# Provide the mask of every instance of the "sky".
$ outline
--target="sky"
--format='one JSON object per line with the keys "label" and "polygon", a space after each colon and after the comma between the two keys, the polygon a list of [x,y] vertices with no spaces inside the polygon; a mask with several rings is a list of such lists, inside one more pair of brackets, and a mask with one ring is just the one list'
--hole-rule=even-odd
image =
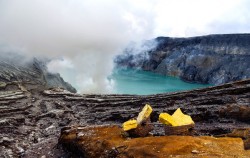
{"label": "sky", "polygon": [[154,32],[154,36],[158,36],[163,35],[163,36],[184,37],[196,36],[203,35],[212,34],[235,33],[250,33],[250,22],[249,24],[250,16],[250,0],[161,0],[154,6],[155,14],[156,12],[155,20],[156,26]]}
{"label": "sky", "polygon": [[17,52],[30,58],[37,57],[46,57],[52,59],[48,66],[50,72],[59,72],[65,80],[69,82],[78,89],[78,92],[85,93],[104,93],[111,92],[115,83],[107,79],[113,68],[113,59],[115,55],[122,52],[129,42],[150,39],[160,36],[183,37],[197,36],[211,34],[236,33],[250,33],[250,0],[0,0],[0,52],[5,53],[9,51]]}

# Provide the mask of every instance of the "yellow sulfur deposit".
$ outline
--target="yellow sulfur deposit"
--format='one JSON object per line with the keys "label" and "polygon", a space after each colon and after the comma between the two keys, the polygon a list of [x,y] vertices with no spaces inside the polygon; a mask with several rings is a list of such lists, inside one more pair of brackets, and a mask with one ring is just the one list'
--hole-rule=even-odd
{"label": "yellow sulfur deposit", "polygon": [[184,125],[194,124],[194,122],[190,116],[188,115],[183,114],[180,108],[178,108],[174,113],[172,116],[179,126]]}
{"label": "yellow sulfur deposit", "polygon": [[123,126],[123,130],[126,131],[137,128],[137,121],[135,120],[130,120],[125,122],[124,122],[122,126]]}
{"label": "yellow sulfur deposit", "polygon": [[159,117],[159,121],[164,124],[173,126],[177,126],[177,124],[172,116],[167,113],[161,113]]}
{"label": "yellow sulfur deposit", "polygon": [[147,119],[150,115],[152,112],[152,107],[149,105],[147,103],[139,114],[136,120],[134,119],[135,120],[130,120],[123,123],[123,130],[126,131],[137,128],[137,125],[141,124],[142,121]]}
{"label": "yellow sulfur deposit", "polygon": [[180,108],[178,108],[174,113],[172,116],[167,113],[161,113],[159,117],[159,121],[164,124],[174,126],[180,126],[194,124],[194,122],[190,116],[188,115],[183,114]]}
{"label": "yellow sulfur deposit", "polygon": [[149,117],[152,112],[152,107],[148,104],[147,103],[139,114],[137,118],[137,123],[139,124],[144,120],[145,120]]}

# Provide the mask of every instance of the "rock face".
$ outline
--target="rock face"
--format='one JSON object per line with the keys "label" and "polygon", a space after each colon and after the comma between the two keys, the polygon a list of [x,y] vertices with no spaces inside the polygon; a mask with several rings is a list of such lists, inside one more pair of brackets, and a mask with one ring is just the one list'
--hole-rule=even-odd
{"label": "rock face", "polygon": [[74,153],[78,153],[79,157],[82,156],[88,158],[132,158],[130,157],[139,158],[158,158],[177,157],[181,158],[208,157],[215,157],[219,158],[226,157],[237,157],[246,158],[250,157],[250,150],[244,150],[243,143],[242,139],[236,138],[231,138],[227,137],[219,138],[204,136],[195,137],[187,136],[169,136],[153,137],[129,138],[125,138],[121,136],[122,130],[117,126],[100,126],[98,127],[76,127],[66,128],[62,129],[62,134],[60,138],[60,142]]}
{"label": "rock face", "polygon": [[15,81],[20,82],[28,82],[34,84],[43,86],[46,88],[57,87],[61,87],[68,90],[72,92],[76,92],[76,89],[62,79],[59,74],[55,74],[48,72],[46,65],[47,64],[43,60],[39,60],[35,59],[24,61],[27,60],[23,56],[16,54],[5,54],[0,56],[0,82],[11,82]]}
{"label": "rock face", "polygon": [[141,45],[132,45],[125,49],[124,54],[118,56],[115,61],[118,67],[140,68],[144,70],[151,71],[166,75],[177,76],[186,81],[193,82],[215,84],[215,85],[243,79],[250,78],[250,34],[227,34],[223,35],[212,35],[187,38],[179,38],[159,37],[150,41],[146,41]]}
{"label": "rock face", "polygon": [[[58,88],[44,90],[44,87],[38,84],[11,82],[0,85],[0,157],[40,157],[44,156],[49,157],[71,157],[71,152],[63,151],[57,144],[61,129],[65,126],[84,126],[110,124],[119,125],[128,120],[137,116],[142,107],[146,104],[150,104],[153,109],[151,116],[151,121],[154,126],[152,133],[156,136],[164,135],[164,128],[158,122],[159,113],[166,112],[172,114],[177,108],[181,108],[184,113],[190,115],[195,123],[195,136],[206,135],[233,136],[229,134],[236,129],[249,129],[233,135],[236,137],[242,137],[250,150],[250,136],[244,131],[250,131],[250,80],[246,80],[219,86],[182,92],[143,96],[133,95],[82,95],[74,93]],[[242,145],[242,141],[237,139],[238,145]]]}

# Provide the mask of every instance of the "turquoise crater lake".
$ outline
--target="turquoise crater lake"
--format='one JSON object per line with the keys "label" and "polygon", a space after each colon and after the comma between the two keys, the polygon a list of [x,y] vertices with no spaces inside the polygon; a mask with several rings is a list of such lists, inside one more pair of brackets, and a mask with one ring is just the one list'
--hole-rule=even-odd
{"label": "turquoise crater lake", "polygon": [[113,74],[108,78],[115,81],[115,92],[113,93],[124,94],[135,94],[142,95],[153,94],[171,92],[181,91],[207,87],[212,85],[207,84],[203,84],[189,83],[183,81],[176,77],[166,76],[145,71],[140,70],[126,69],[114,69]]}

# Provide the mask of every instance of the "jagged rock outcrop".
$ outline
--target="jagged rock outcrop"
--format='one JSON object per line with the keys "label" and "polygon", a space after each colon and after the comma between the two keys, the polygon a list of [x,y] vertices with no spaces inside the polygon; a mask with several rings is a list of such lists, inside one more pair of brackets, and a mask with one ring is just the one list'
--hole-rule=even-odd
{"label": "jagged rock outcrop", "polygon": [[[166,112],[172,114],[177,108],[181,108],[184,113],[190,115],[193,119],[195,123],[195,135],[226,135],[235,129],[250,129],[250,80],[245,80],[240,82],[230,83],[219,86],[182,92],[170,93],[144,96],[132,95],[82,95],[58,88],[44,90],[43,86],[33,84],[14,82],[7,83],[0,86],[0,157],[39,157],[43,156],[50,157],[62,157],[71,156],[70,152],[62,150],[57,144],[61,128],[68,126],[78,126],[101,125],[106,124],[119,125],[131,118],[136,117],[143,106],[148,103],[152,106],[153,110],[150,118],[155,129],[151,132],[156,136],[164,134],[164,128],[158,121],[158,117],[161,112]],[[249,140],[247,135],[245,139]]]}
{"label": "jagged rock outcrop", "polygon": [[25,59],[25,57],[24,56],[13,53],[4,53],[0,55],[0,82],[11,82],[15,81],[22,82],[28,82],[33,84],[37,84],[45,87],[46,88],[57,87],[61,87],[68,90],[72,92],[76,92],[76,89],[62,79],[58,73],[57,74],[48,72],[48,69],[47,69],[45,60],[31,59]]}
{"label": "jagged rock outcrop", "polygon": [[151,71],[166,75],[177,76],[186,81],[193,82],[215,84],[215,85],[243,79],[250,78],[250,34],[226,34],[224,35],[212,35],[187,38],[179,38],[159,37],[150,41],[146,41],[141,45],[133,45],[128,47],[124,52],[124,54],[119,55],[115,61],[118,67],[124,66],[131,68],[140,68],[144,70]]}

